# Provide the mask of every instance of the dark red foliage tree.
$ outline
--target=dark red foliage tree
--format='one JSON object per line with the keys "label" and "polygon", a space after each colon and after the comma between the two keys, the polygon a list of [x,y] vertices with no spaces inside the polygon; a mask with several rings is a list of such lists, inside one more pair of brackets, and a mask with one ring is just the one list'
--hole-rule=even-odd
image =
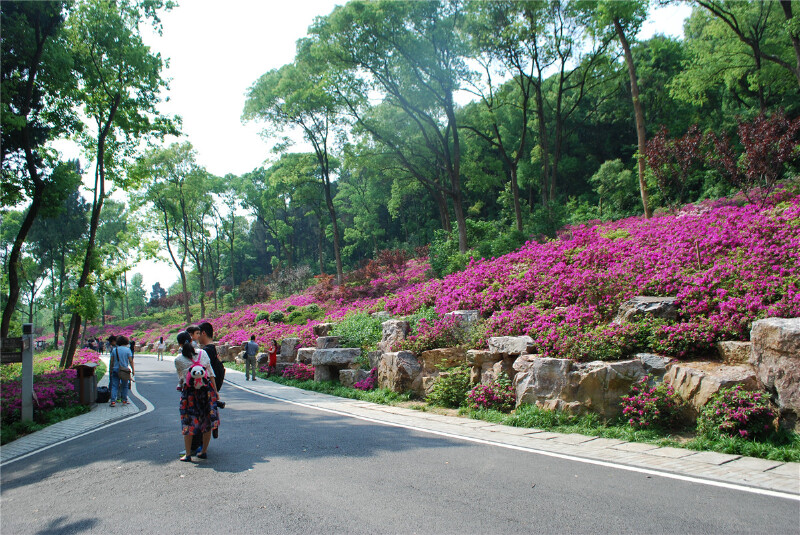
{"label": "dark red foliage tree", "polygon": [[738,127],[738,136],[744,153],[739,157],[727,136],[717,136],[713,133],[709,134],[709,143],[713,148],[708,160],[722,175],[728,182],[742,190],[749,200],[753,201],[753,194],[760,203],[767,197],[781,179],[785,177],[790,167],[800,162],[800,117],[791,120],[786,117],[783,110],[779,110],[769,117],[762,114],[750,121],[740,121]]}
{"label": "dark red foliage tree", "polygon": [[655,177],[665,203],[673,207],[683,204],[687,202],[686,195],[690,175],[699,167],[703,160],[702,148],[703,144],[703,137],[697,125],[692,125],[685,135],[679,138],[670,139],[668,130],[663,125],[656,135],[646,142],[645,155],[649,167]]}

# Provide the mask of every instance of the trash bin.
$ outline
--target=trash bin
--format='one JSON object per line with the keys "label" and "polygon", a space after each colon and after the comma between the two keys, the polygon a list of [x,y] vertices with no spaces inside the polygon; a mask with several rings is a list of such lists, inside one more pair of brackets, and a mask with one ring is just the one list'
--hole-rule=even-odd
{"label": "trash bin", "polygon": [[76,384],[76,389],[79,394],[79,402],[84,405],[88,405],[95,402],[97,393],[97,383],[95,370],[99,363],[87,363],[72,366],[77,371]]}

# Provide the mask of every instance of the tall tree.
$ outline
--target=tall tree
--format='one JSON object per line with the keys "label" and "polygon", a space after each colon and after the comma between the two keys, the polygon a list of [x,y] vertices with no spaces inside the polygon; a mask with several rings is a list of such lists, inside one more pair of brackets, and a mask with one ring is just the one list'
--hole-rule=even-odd
{"label": "tall tree", "polygon": [[[72,121],[69,106],[75,78],[70,66],[71,59],[64,45],[62,32],[66,2],[60,1],[36,2],[3,2],[0,6],[0,19],[2,23],[2,114],[2,150],[0,154],[2,196],[4,202],[18,202],[24,191],[30,202],[7,261],[9,292],[0,325],[0,336],[8,336],[11,318],[19,296],[19,263],[23,244],[42,207],[46,205],[45,196],[57,194],[62,200],[71,187],[58,182],[64,176],[47,169],[43,147],[46,141],[67,130]],[[60,205],[60,200],[50,199],[56,205]]]}
{"label": "tall tree", "polygon": [[336,93],[330,85],[330,79],[313,62],[304,60],[301,56],[292,63],[266,73],[249,89],[243,116],[245,120],[261,120],[271,127],[265,133],[281,132],[288,128],[298,128],[313,147],[319,169],[327,210],[333,226],[333,246],[336,263],[337,283],[341,284],[343,278],[339,224],[334,204],[331,183],[333,179],[332,150],[344,124],[341,118],[342,103],[336,98]]}

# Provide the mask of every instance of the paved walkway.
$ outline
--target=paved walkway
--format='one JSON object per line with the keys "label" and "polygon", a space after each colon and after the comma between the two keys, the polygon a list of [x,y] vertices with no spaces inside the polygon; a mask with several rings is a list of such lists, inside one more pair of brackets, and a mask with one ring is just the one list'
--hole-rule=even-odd
{"label": "paved walkway", "polygon": [[[287,402],[370,421],[461,439],[596,464],[611,465],[671,477],[704,480],[723,486],[745,486],[769,492],[786,493],[800,497],[800,463],[789,463],[711,452],[701,452],[685,449],[573,434],[554,433],[532,428],[516,428],[487,422],[353,400],[293,388],[263,380],[245,381],[244,373],[228,368],[225,382],[256,394]],[[113,422],[152,408],[147,401],[142,399],[145,410],[134,404],[111,408],[106,404],[94,406],[91,412],[31,434],[0,448],[0,462],[4,463]]]}

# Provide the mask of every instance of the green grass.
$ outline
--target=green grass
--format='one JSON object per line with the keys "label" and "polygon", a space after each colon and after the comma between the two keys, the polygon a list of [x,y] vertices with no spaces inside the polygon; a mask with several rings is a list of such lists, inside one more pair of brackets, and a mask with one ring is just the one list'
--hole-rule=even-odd
{"label": "green grass", "polygon": [[755,457],[784,462],[800,462],[800,434],[783,430],[774,434],[766,440],[761,442],[731,437],[710,438],[701,436],[687,437],[689,433],[673,434],[668,431],[635,429],[619,421],[604,422],[599,416],[592,414],[574,416],[563,412],[546,410],[532,405],[522,405],[509,415],[493,410],[473,410],[462,408],[458,413],[468,417],[516,427],[533,428],[562,433],[572,433],[637,442],[653,443],[659,446],[670,446],[702,451],[711,451]]}
{"label": "green grass", "polygon": [[20,437],[34,432],[64,420],[86,413],[90,411],[90,406],[78,405],[62,408],[55,408],[42,413],[35,413],[33,422],[26,422],[18,421],[7,424],[3,424],[0,430],[0,444],[6,444]]}

